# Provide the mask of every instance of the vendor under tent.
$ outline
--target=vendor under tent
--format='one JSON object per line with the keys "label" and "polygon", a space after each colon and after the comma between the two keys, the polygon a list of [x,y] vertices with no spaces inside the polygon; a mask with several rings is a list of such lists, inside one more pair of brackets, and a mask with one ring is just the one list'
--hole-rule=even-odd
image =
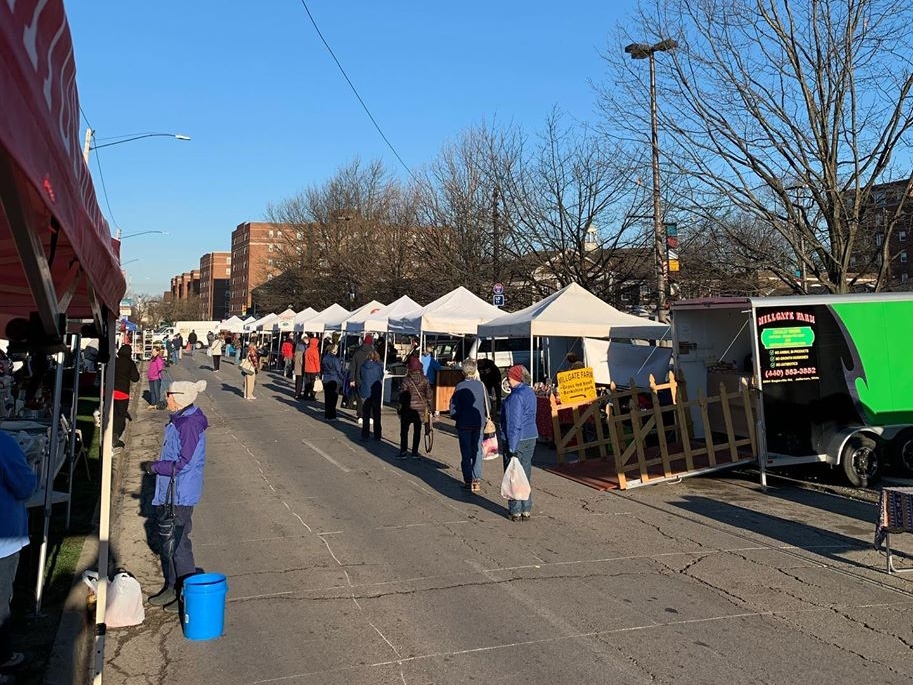
{"label": "vendor under tent", "polygon": [[[30,353],[53,357],[57,368],[52,396],[49,443],[56,444],[61,434],[60,417],[66,322],[92,320],[102,342],[102,477],[99,526],[98,568],[102,571],[97,591],[95,673],[103,664],[112,466],[112,411],[114,342],[117,314],[126,287],[118,255],[119,243],[113,239],[97,205],[93,183],[81,152],[80,120],[72,42],[62,0],[21,0],[14,3],[0,3],[0,101],[4,104],[0,123],[0,261],[5,266],[0,273],[0,325],[8,338],[14,337],[8,325],[12,319],[22,319],[21,340],[11,340],[11,346],[23,345]],[[44,526],[38,562],[39,574],[36,590],[36,609],[40,609],[43,590],[53,489],[53,469],[47,467],[44,491]]]}
{"label": "vendor under tent", "polygon": [[[502,315],[478,327],[478,337],[501,338],[530,338],[530,359],[534,359],[534,343],[536,338],[556,337],[571,338],[591,337],[596,338],[659,340],[667,339],[671,333],[669,325],[650,321],[618,310],[577,284],[573,283],[532,305],[517,312]],[[546,374],[551,375],[551,364],[546,357]],[[536,368],[530,368],[533,374],[537,373]]]}
{"label": "vendor under tent", "polygon": [[500,316],[503,312],[498,308],[481,299],[463,286],[459,287],[416,311],[400,316],[390,316],[387,330],[392,333],[418,335],[434,334],[451,335],[475,335],[479,325]]}
{"label": "vendor under tent", "polygon": [[304,323],[316,316],[319,313],[311,307],[308,307],[295,315],[293,319],[292,330],[295,332],[304,332],[305,330]]}

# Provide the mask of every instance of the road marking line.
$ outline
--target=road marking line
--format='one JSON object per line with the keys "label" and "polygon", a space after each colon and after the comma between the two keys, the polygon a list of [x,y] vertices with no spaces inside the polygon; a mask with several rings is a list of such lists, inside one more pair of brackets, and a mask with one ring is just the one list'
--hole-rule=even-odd
{"label": "road marking line", "polygon": [[348,474],[351,470],[336,460],[328,454],[308,441],[302,439],[302,443],[344,472]]}

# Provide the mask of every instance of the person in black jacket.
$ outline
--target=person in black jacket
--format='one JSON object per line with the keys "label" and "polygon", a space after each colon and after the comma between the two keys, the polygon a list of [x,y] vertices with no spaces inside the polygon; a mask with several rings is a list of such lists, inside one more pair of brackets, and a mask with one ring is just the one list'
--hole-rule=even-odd
{"label": "person in black jacket", "polygon": [[194,329],[189,334],[187,339],[188,347],[188,353],[190,357],[192,357],[196,346],[198,341],[198,337]]}
{"label": "person in black jacket", "polygon": [[140,377],[138,369],[132,358],[132,346],[124,344],[120,347],[117,354],[114,367],[113,424],[113,433],[114,447],[124,447],[124,443],[121,438],[126,426],[126,422],[129,417],[128,410],[129,405],[131,384],[139,381]]}

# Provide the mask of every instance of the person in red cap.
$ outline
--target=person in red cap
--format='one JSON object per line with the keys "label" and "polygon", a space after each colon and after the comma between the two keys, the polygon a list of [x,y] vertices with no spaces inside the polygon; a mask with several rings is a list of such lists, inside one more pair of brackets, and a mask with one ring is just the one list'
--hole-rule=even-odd
{"label": "person in red cap", "polygon": [[399,396],[400,408],[400,448],[399,459],[407,459],[410,455],[407,448],[410,425],[413,428],[413,437],[411,447],[411,454],[412,458],[418,458],[418,454],[424,416],[430,415],[431,399],[431,388],[423,371],[422,362],[418,356],[410,356],[407,361],[408,373],[402,382]]}
{"label": "person in red cap", "polygon": [[[530,374],[523,365],[516,365],[508,368],[507,377],[512,392],[502,402],[500,416],[501,440],[505,471],[512,457],[517,457],[528,479],[531,483],[531,466],[538,435],[536,423],[536,395],[529,384]],[[528,520],[531,516],[532,496],[525,500],[508,500],[510,521]]]}

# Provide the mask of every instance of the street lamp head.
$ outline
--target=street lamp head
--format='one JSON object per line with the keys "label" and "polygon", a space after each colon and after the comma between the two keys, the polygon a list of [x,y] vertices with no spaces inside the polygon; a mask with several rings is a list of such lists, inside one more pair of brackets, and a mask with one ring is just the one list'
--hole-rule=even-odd
{"label": "street lamp head", "polygon": [[191,140],[191,137],[186,135],[180,134],[174,134],[176,135],[174,137],[178,140],[187,141]]}
{"label": "street lamp head", "polygon": [[664,39],[652,45],[641,43],[633,43],[626,46],[623,50],[630,55],[632,59],[645,59],[650,57],[656,52],[662,52],[674,50],[678,47],[678,43],[673,39]]}

